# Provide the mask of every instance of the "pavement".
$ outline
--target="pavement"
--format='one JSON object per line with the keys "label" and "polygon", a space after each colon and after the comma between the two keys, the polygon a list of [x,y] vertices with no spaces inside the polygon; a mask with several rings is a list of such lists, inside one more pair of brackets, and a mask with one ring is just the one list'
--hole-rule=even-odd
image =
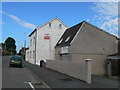
{"label": "pavement", "polygon": [[118,85],[119,87],[118,83],[119,84],[117,79],[108,78],[106,77],[92,76],[92,82],[93,83],[89,84],[83,81],[69,76],[58,72],[56,71],[54,71],[50,69],[46,68],[42,68],[36,65],[31,64],[27,62],[24,62],[26,67],[27,67],[35,74],[42,80],[40,81],[44,81],[45,84],[51,88],[110,88],[118,90]]}

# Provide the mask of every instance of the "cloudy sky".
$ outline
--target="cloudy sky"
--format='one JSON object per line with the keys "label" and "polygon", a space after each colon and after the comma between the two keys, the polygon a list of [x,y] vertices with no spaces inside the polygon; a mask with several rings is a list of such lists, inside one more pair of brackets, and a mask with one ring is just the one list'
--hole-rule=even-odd
{"label": "cloudy sky", "polygon": [[[118,2],[88,2],[87,1],[85,2],[2,2],[2,8],[0,8],[0,14],[2,15],[2,19],[0,23],[0,24],[2,27],[2,41],[3,43],[8,36],[13,37],[16,41],[17,46],[17,50],[19,50],[23,45],[24,40],[26,39],[27,41],[27,46],[29,46],[29,38],[28,36],[34,29],[35,28],[43,24],[56,17],[57,17],[63,21],[68,27],[70,27],[85,20],[86,21],[108,32],[117,36],[118,36]],[[106,0],[101,0],[104,1]]]}

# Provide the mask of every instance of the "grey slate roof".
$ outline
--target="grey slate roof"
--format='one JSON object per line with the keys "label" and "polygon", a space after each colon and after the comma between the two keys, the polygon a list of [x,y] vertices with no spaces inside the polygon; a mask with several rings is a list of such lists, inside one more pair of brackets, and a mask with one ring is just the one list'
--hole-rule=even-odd
{"label": "grey slate roof", "polygon": [[[75,36],[79,30],[79,29],[82,25],[84,21],[74,26],[67,29],[66,30],[57,43],[55,47],[56,49],[56,47],[69,46]],[[66,41],[68,37],[70,38],[68,39],[70,40]]]}

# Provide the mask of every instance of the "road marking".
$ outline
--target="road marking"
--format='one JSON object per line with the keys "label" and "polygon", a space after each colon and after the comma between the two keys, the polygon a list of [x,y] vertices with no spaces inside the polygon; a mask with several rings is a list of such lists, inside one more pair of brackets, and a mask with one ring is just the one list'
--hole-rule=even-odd
{"label": "road marking", "polygon": [[28,68],[27,72],[28,70],[38,81],[39,79],[39,83],[40,81],[45,87],[50,89],[50,87],[42,80],[35,74],[31,71],[33,70],[30,70],[28,67],[27,70]]}
{"label": "road marking", "polygon": [[23,83],[28,83],[33,90],[35,90],[35,89],[31,82],[25,82]]}

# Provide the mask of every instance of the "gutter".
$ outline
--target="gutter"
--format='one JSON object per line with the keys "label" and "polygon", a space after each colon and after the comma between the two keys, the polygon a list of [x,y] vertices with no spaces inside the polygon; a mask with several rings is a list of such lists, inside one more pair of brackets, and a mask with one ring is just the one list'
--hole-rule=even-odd
{"label": "gutter", "polygon": [[37,45],[36,47],[37,43],[37,29],[35,29],[36,33],[35,34],[35,56],[34,65],[36,65],[36,49]]}

